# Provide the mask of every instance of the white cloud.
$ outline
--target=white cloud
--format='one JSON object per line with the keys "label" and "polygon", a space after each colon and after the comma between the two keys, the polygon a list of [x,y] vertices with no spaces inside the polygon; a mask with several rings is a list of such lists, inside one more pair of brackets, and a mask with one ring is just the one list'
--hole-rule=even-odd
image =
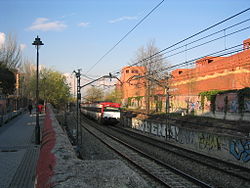
{"label": "white cloud", "polygon": [[22,52],[27,46],[26,44],[20,44],[20,48]]}
{"label": "white cloud", "polygon": [[135,16],[125,16],[115,19],[109,21],[109,23],[113,23],[120,22],[126,20],[135,20],[139,19]]}
{"label": "white cloud", "polygon": [[37,18],[28,29],[31,30],[40,30],[44,31],[55,30],[62,30],[66,28],[68,26],[66,25],[61,21],[49,21],[49,19],[47,18]]}
{"label": "white cloud", "polygon": [[87,27],[89,24],[89,22],[82,22],[77,25],[80,27]]}
{"label": "white cloud", "polygon": [[5,33],[1,32],[0,33],[0,49],[3,44],[4,44],[6,36]]}
{"label": "white cloud", "polygon": [[76,15],[76,13],[72,12],[74,13],[72,13],[65,15],[61,16],[61,18],[71,17],[72,16]]}

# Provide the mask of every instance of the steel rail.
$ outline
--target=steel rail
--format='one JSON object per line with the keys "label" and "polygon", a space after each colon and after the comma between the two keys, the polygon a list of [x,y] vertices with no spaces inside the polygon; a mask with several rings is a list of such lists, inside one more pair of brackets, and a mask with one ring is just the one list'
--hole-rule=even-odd
{"label": "steel rail", "polygon": [[[173,167],[159,160],[154,157],[150,156],[144,152],[126,143],[118,138],[114,136],[109,134],[108,132],[95,126],[95,128],[110,138],[131,149],[132,150],[136,151],[136,152],[152,161],[153,161],[159,165],[164,166],[164,168],[165,168],[182,177],[198,186],[202,187],[211,188],[212,186],[205,183]],[[96,134],[91,132],[87,127],[82,124],[82,127],[92,134],[100,140],[105,144],[115,151],[120,155],[124,157],[146,173],[155,179],[159,182],[163,184],[167,187],[172,187],[168,185],[168,183],[163,180],[160,179],[149,171],[143,167],[137,164],[135,164],[136,162],[130,160],[132,159],[121,152],[117,151],[113,146],[108,143],[107,143],[99,138]],[[86,120],[89,124],[91,122],[93,125],[93,122],[89,120],[85,119],[85,122]]]}
{"label": "steel rail", "polygon": [[[246,181],[250,181],[249,174],[249,169],[232,163],[224,161],[196,152],[174,145],[165,141],[161,141],[142,134],[127,130],[120,127],[119,128],[113,128],[112,126],[113,131],[115,129],[116,131],[121,132],[121,128],[124,135],[124,131],[128,133],[125,135],[135,138],[139,140],[168,152],[174,153],[176,155],[180,156],[189,160],[191,160],[203,165],[207,166],[211,168],[222,172],[238,178],[242,179]],[[149,140],[169,146],[173,148],[174,146],[174,149],[170,149],[162,146],[160,146],[149,141]],[[226,166],[224,169],[221,167],[219,167],[223,165],[227,165],[234,168],[235,169],[231,169],[231,171],[225,170]],[[239,171],[243,172],[242,171],[247,173],[246,176],[239,175]],[[176,149],[177,149],[185,152],[189,154],[180,154]],[[147,139],[148,139],[148,141],[140,139],[139,139],[138,135]],[[214,160],[219,165],[215,166],[211,164]],[[132,136],[131,133],[132,133],[138,136]],[[209,162],[205,162],[205,160],[210,160]],[[199,159],[201,156],[203,160]],[[235,170],[236,172],[233,171]]]}

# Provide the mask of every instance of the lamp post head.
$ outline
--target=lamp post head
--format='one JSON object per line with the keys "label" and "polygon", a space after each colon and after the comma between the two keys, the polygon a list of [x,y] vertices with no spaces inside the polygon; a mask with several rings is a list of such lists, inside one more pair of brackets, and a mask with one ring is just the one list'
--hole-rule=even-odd
{"label": "lamp post head", "polygon": [[38,36],[34,39],[36,40],[31,44],[34,45],[37,47],[41,46],[39,45],[45,45],[43,43]]}

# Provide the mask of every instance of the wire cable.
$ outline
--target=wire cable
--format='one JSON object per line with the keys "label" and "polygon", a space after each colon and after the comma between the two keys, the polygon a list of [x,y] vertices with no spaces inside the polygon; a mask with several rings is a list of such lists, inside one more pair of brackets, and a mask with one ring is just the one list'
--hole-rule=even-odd
{"label": "wire cable", "polygon": [[127,36],[141,24],[144,20],[158,8],[165,0],[163,0],[158,4],[156,5],[158,6],[156,6],[145,16],[129,31],[111,48],[93,65],[85,74],[89,73],[96,65],[102,61],[103,58],[104,60],[104,56],[105,57],[117,46],[124,40]]}
{"label": "wire cable", "polygon": [[[250,29],[250,26],[248,26],[230,33],[227,34],[220,37],[215,38],[211,40],[205,42],[197,45],[175,53],[167,56],[163,57],[162,56],[168,53],[172,52],[185,46],[187,45],[184,45],[180,47],[174,49],[163,53],[158,56],[157,57],[161,58],[154,61],[149,62],[149,64],[155,63],[174,56],[185,52],[196,48],[207,44],[218,40],[223,38],[229,36],[233,35],[246,30]],[[213,35],[211,34],[196,40],[189,43],[187,44],[191,44],[198,41],[199,40],[206,38],[209,36]],[[129,66],[134,66],[138,64],[140,62],[137,62],[131,65]],[[239,23],[232,25],[234,26],[239,25]],[[217,34],[219,31],[214,33],[212,34]],[[144,61],[148,61],[152,59],[148,59]],[[248,19],[244,21],[249,21],[250,19]],[[231,28],[232,26],[230,26],[226,28]],[[220,32],[224,30],[223,28]],[[243,22],[239,22],[242,23],[244,23]]]}
{"label": "wire cable", "polygon": [[[232,47],[222,50],[212,53],[196,58],[186,61],[183,62],[178,64],[167,67],[157,71],[152,74],[148,74],[148,76],[152,75],[156,73],[168,70],[169,71],[175,69],[173,68],[181,67],[187,65],[196,64],[194,63],[198,60],[209,56],[210,58],[208,59],[212,59],[227,55],[235,53],[242,51],[243,51],[243,47],[242,49],[243,44],[238,44],[240,45],[236,45]],[[242,47],[241,48],[233,50],[233,49],[238,47]],[[227,50],[231,50],[233,51],[227,52],[224,51],[229,51]],[[210,56],[214,56],[215,57],[210,57]],[[221,52],[225,52],[225,53],[224,53]],[[221,54],[219,53],[223,53],[222,54]]]}
{"label": "wire cable", "polygon": [[[161,56],[163,55],[177,50],[181,48],[185,47],[189,45],[197,42],[204,39],[212,36],[224,31],[232,28],[244,23],[250,21],[250,18],[245,20],[232,25],[222,29],[211,34],[205,36],[193,41],[181,46],[168,51],[161,54],[157,54]],[[245,28],[237,30],[237,31],[229,33],[229,34],[224,35],[221,37],[216,38],[198,45],[194,47],[183,50],[182,52],[185,52],[187,50],[193,49],[193,48],[201,46],[206,44],[220,39],[237,33],[240,32],[245,31],[243,30],[249,29],[249,27],[245,27]],[[179,54],[179,53],[180,52],[176,53]],[[157,57],[159,57],[158,55]]]}
{"label": "wire cable", "polygon": [[212,42],[216,41],[225,37],[230,36],[237,33],[244,31],[248,29],[250,29],[250,26],[246,27],[242,29],[240,29],[236,31],[232,32],[220,37],[218,37],[209,41],[203,43],[192,47],[191,48],[187,48],[187,49],[181,51],[174,54],[172,54],[168,56],[164,57],[164,59],[177,55],[182,53],[196,48]]}
{"label": "wire cable", "polygon": [[[149,58],[151,58],[158,54],[164,52],[162,51],[166,51],[166,50],[171,48],[183,42],[187,41],[187,40],[192,38],[213,28],[233,18],[250,10],[250,8],[248,8],[236,14],[225,19],[202,30],[182,40],[162,50],[148,57]],[[145,59],[147,59],[146,57]]]}
{"label": "wire cable", "polygon": [[[190,36],[178,42],[173,44],[166,48],[157,52],[156,53],[145,58],[129,66],[134,66],[139,64],[143,62],[143,61],[150,60],[156,56],[157,55],[167,50],[192,38],[213,28],[219,25],[236,17],[250,10],[250,8],[248,8],[244,10],[225,19],[210,26]],[[247,21],[249,21],[249,19],[243,21],[236,24],[223,29],[228,29],[232,27],[236,26]],[[193,43],[207,37],[202,37],[202,38],[190,43]],[[213,33],[216,34],[219,32],[219,31],[217,32]],[[116,70],[112,72],[117,72],[117,70]],[[212,35],[212,34],[208,35],[208,36]],[[119,68],[118,72],[120,70]],[[221,31],[220,29],[220,33]],[[179,49],[178,47],[177,49]]]}

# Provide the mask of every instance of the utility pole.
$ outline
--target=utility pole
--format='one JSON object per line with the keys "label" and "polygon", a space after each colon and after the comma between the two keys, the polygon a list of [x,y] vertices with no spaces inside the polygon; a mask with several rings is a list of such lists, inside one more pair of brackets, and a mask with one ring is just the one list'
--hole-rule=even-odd
{"label": "utility pole", "polygon": [[170,138],[171,134],[170,136],[171,133],[170,120],[170,107],[169,102],[170,104],[169,99],[170,98],[169,91],[169,77],[165,78],[167,79],[166,86],[165,91],[166,89],[166,129],[165,127],[166,134],[166,138]]}
{"label": "utility pole", "polygon": [[151,84],[149,79],[147,79],[147,83],[146,94],[147,95],[146,100],[146,113],[149,114],[150,112],[150,94]]}
{"label": "utility pole", "polygon": [[80,125],[80,107],[79,109],[81,98],[81,91],[80,93],[81,88],[80,84],[81,76],[81,69],[78,69],[77,73],[76,71],[72,71],[74,72],[77,79],[77,91],[76,106],[76,112],[77,110],[76,117],[76,145],[79,146],[79,130],[81,130]]}

